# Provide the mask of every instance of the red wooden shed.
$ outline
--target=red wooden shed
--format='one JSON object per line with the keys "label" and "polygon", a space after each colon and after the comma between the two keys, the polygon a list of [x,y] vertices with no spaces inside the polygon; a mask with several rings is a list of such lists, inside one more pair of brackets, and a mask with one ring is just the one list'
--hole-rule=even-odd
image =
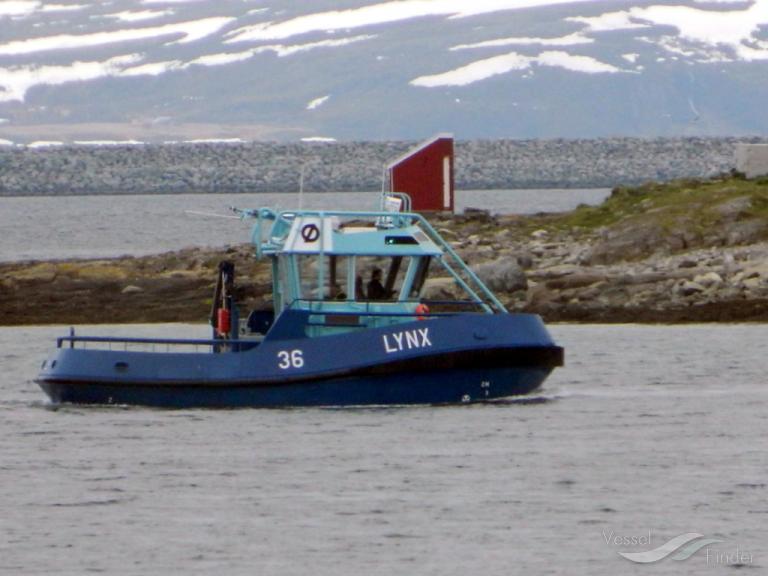
{"label": "red wooden shed", "polygon": [[447,211],[454,212],[454,142],[452,134],[439,134],[413,148],[387,166],[389,172],[390,192],[405,192],[412,198],[412,210],[417,211]]}

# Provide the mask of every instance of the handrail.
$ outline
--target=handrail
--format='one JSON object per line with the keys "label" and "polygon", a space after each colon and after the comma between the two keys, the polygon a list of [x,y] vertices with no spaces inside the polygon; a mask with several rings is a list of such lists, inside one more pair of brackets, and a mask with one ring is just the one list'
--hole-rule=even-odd
{"label": "handrail", "polygon": [[[443,248],[448,255],[459,265],[459,268],[467,274],[472,282],[479,287],[484,296],[491,302],[498,312],[507,312],[505,307],[470,268],[466,264],[462,259],[422,215],[418,214],[414,214],[418,221],[423,225],[431,240]],[[474,291],[459,277],[457,273],[453,273],[454,277],[473,297],[477,297]],[[445,262],[447,269],[452,273],[452,268]]]}
{"label": "handrail", "polygon": [[199,339],[158,338],[122,337],[92,336],[80,336],[70,335],[57,338],[57,348],[62,348],[65,342],[69,342],[72,348],[76,342],[88,343],[129,344],[152,345],[183,346],[208,346],[217,347],[228,346],[237,349],[245,347],[252,347],[257,343],[250,340]]}
{"label": "handrail", "polygon": [[[459,306],[467,308],[474,307],[483,307],[483,303],[478,301],[444,300],[421,299],[415,300],[394,301],[368,300],[362,301],[303,299],[294,299],[285,309],[300,310],[312,314],[363,316],[399,317],[418,316],[452,316],[463,312],[415,312],[391,312],[385,311],[379,312],[370,310],[370,305],[385,305],[398,306],[404,304],[413,304],[417,305],[421,303],[436,306]],[[337,310],[329,309],[325,310],[313,307],[314,304],[328,306],[350,304],[366,305],[363,310]],[[297,308],[302,304],[309,304],[309,309]]]}

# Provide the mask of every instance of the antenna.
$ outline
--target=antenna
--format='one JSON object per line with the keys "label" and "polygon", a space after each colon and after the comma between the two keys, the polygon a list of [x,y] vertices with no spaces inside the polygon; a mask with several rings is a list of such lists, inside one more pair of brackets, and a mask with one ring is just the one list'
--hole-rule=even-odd
{"label": "antenna", "polygon": [[388,192],[392,192],[390,184],[390,190],[387,190],[388,176],[388,170],[387,166],[383,166],[382,169],[381,187],[380,206],[380,210],[385,210],[386,200]]}
{"label": "antenna", "polygon": [[302,211],[303,205],[303,200],[304,178],[305,166],[303,163],[300,169],[299,188],[298,209]]}
{"label": "antenna", "polygon": [[225,214],[221,214],[212,212],[204,211],[188,210],[183,211],[187,214],[198,216],[219,218],[232,219],[242,219],[238,216],[236,216]]}
{"label": "antenna", "polygon": [[[383,166],[382,169],[382,180],[381,191],[384,195],[387,191],[388,176],[389,172],[387,166]],[[390,185],[390,192],[392,191]]]}

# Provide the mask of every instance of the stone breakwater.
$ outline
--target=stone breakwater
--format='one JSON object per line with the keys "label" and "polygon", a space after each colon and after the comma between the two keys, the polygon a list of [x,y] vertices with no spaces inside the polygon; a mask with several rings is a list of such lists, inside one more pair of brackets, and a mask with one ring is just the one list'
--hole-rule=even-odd
{"label": "stone breakwater", "polygon": [[[583,206],[570,213],[528,216],[495,216],[481,210],[468,210],[464,215],[432,217],[432,223],[511,310],[540,313],[548,321],[640,322],[768,321],[768,178],[752,182],[732,177],[705,182],[691,181],[614,190],[610,198],[598,207]],[[269,263],[254,261],[250,245],[221,250],[196,249],[139,258],[0,263],[0,325],[183,321],[200,323],[207,320],[218,262],[223,259],[236,262],[238,299],[246,310],[268,306],[271,296]],[[441,276],[437,265],[427,285],[427,298],[444,299],[455,296],[452,280]]]}
{"label": "stone breakwater", "polygon": [[[154,144],[103,146],[59,146],[43,148],[0,147],[0,196],[27,195],[278,192],[298,190],[299,174],[303,171],[305,191],[373,191],[381,189],[384,166],[416,143],[412,142],[282,143],[249,142],[241,143]],[[705,177],[733,169],[736,144],[740,142],[768,142],[757,138],[699,138],[653,139],[612,138],[595,140],[511,140],[457,141],[455,176],[457,189],[559,188],[564,187],[592,188],[628,185],[686,177]]]}

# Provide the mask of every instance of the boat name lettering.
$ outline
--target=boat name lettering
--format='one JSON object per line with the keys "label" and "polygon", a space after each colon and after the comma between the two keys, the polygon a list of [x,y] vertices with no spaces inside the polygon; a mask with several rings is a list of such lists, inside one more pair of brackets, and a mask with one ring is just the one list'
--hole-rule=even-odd
{"label": "boat name lettering", "polygon": [[283,370],[291,368],[302,368],[304,365],[303,351],[299,349],[288,351],[284,350],[277,353],[277,357],[279,360],[278,367]]}
{"label": "boat name lettering", "polygon": [[432,346],[429,336],[429,327],[386,334],[382,336],[385,351],[387,354],[399,352],[405,350],[424,348]]}

